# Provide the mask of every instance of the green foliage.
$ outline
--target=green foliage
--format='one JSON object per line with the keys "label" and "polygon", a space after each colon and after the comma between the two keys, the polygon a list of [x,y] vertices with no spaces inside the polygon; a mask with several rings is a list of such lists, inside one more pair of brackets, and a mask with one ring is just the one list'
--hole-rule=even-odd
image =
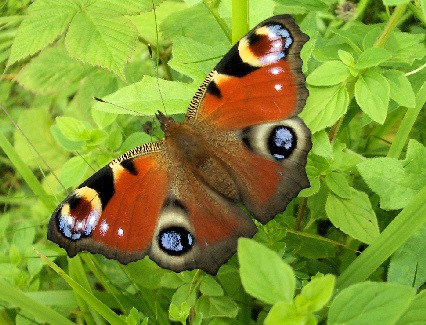
{"label": "green foliage", "polygon": [[[250,2],[249,21],[250,27],[273,14],[286,13],[294,15],[301,28],[311,38],[301,52],[310,96],[301,115],[312,132],[313,147],[308,158],[307,170],[311,187],[302,191],[286,210],[266,225],[260,225],[255,240],[241,239],[238,246],[238,255],[222,266],[215,277],[196,270],[177,273],[162,269],[147,258],[125,266],[100,256],[83,253],[72,259],[66,258],[64,251],[45,239],[49,215],[70,189],[78,185],[92,173],[125,151],[162,135],[157,123],[153,125],[153,136],[143,133],[141,126],[151,120],[158,109],[181,121],[191,97],[205,76],[231,46],[231,35],[245,33],[244,10],[229,1],[170,0],[154,1],[155,11],[151,0],[73,0],[65,1],[43,0],[27,1],[10,0],[0,5],[0,105],[16,123],[4,114],[0,121],[0,170],[2,182],[0,188],[0,324],[56,323],[121,324],[257,324],[363,324],[425,324],[426,238],[425,113],[423,109],[426,101],[426,1],[361,0],[351,9],[350,3],[316,0],[263,0]],[[231,32],[231,23],[241,28]],[[94,101],[93,97],[101,98],[109,103]],[[152,59],[147,44],[152,47]]]}

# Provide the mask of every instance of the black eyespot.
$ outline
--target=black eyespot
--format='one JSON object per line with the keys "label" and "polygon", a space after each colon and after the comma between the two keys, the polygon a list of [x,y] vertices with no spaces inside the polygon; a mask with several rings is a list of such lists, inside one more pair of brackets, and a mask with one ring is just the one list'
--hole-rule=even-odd
{"label": "black eyespot", "polygon": [[165,252],[170,255],[177,256],[182,255],[189,251],[193,247],[194,243],[194,238],[191,233],[182,227],[170,227],[163,230],[159,233],[158,240],[159,247]]}
{"label": "black eyespot", "polygon": [[295,132],[291,128],[284,126],[276,126],[269,135],[267,145],[268,145],[268,149],[270,153],[275,159],[280,160],[287,158],[291,155],[296,146],[297,141]]}

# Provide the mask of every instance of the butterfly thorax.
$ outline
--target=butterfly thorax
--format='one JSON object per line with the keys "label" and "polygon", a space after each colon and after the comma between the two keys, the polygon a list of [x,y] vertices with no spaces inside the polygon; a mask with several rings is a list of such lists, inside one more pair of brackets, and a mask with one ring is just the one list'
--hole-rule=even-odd
{"label": "butterfly thorax", "polygon": [[172,160],[176,162],[180,162],[182,167],[192,172],[197,179],[203,180],[205,184],[213,190],[232,200],[237,201],[239,197],[236,183],[230,173],[226,162],[219,158],[216,152],[217,148],[206,145],[210,142],[204,140],[205,135],[193,125],[188,123],[179,123],[170,118],[160,115],[158,116],[162,129],[165,134],[165,142],[168,152],[173,156]]}

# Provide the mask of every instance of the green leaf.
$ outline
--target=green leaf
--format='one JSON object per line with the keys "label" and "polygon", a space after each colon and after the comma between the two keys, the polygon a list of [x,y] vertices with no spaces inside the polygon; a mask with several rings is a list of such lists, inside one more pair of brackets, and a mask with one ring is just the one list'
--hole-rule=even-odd
{"label": "green leaf", "polygon": [[333,61],[328,61],[323,64],[316,69],[310,74],[308,76],[306,80],[307,83],[314,86],[331,86],[339,84],[345,81],[351,75],[347,66],[340,61],[332,60]]}
{"label": "green leaf", "polygon": [[20,71],[16,78],[20,85],[33,92],[39,94],[47,94],[57,92],[63,90],[72,84],[81,80],[86,75],[89,70],[82,63],[70,58],[63,47],[56,47],[52,48],[48,48],[35,58]]}
{"label": "green leaf", "polygon": [[197,300],[196,309],[197,313],[202,313],[203,318],[217,318],[219,317],[234,318],[237,316],[239,308],[237,304],[228,296],[211,297],[204,296]]}
{"label": "green leaf", "polygon": [[343,50],[338,50],[338,54],[339,58],[345,65],[349,67],[353,67],[355,64],[355,60],[351,53],[348,52]]}
{"label": "green leaf", "polygon": [[426,256],[424,253],[426,250],[426,224],[420,231],[410,237],[393,255],[390,262],[388,273],[388,281],[391,282],[411,286],[417,289],[426,282]]}
{"label": "green leaf", "polygon": [[409,287],[386,283],[363,282],[363,283],[353,285],[340,292],[332,302],[329,311],[327,324],[331,325],[336,324],[345,324],[349,325],[362,324],[394,324],[398,319],[408,308],[415,295],[415,290]]}
{"label": "green leaf", "polygon": [[196,297],[196,293],[191,283],[183,285],[177,289],[172,298],[170,305],[169,312],[169,318],[175,321],[179,321],[184,324],[189,315],[191,308],[195,305]]}
{"label": "green leaf", "polygon": [[[15,137],[14,147],[19,156],[26,162],[27,166],[34,168],[41,168],[45,170],[50,169],[55,169],[61,166],[67,158],[66,153],[59,148],[50,133],[49,129],[53,122],[46,108],[33,108],[21,112],[18,121],[18,125],[25,135],[27,139],[22,135],[19,129],[15,129],[14,137]],[[43,164],[42,159],[48,163],[48,167]],[[34,127],[34,121],[37,121],[37,127]],[[35,147],[37,152],[32,149]]]}
{"label": "green leaf", "polygon": [[86,10],[76,14],[70,27],[65,40],[65,44],[68,51],[71,56],[86,63],[103,67],[115,73],[122,78],[124,78],[124,66],[134,50],[137,38],[137,30],[130,20],[124,17],[118,16],[111,16],[102,8],[92,6],[88,6]]}
{"label": "green leaf", "polygon": [[391,53],[385,49],[381,48],[370,47],[360,54],[356,63],[355,68],[360,69],[364,69],[378,66],[382,63],[387,61],[391,57]]}
{"label": "green leaf", "polygon": [[324,275],[326,276],[315,277],[308,283],[303,287],[301,293],[295,297],[295,304],[298,309],[303,310],[309,312],[313,312],[318,311],[324,307],[328,302],[331,298],[333,293],[335,281],[335,277],[330,274]]}
{"label": "green leaf", "polygon": [[323,130],[318,132],[317,132],[312,135],[312,139],[313,145],[311,151],[313,154],[326,158],[332,158],[333,154],[333,149],[329,138],[327,133]]}
{"label": "green leaf", "polygon": [[88,163],[81,156],[77,156],[71,158],[64,164],[61,172],[59,178],[62,185],[66,188],[74,187],[82,183],[87,176],[87,172],[89,167]]}
{"label": "green leaf", "polygon": [[51,43],[63,33],[64,33],[73,18],[80,9],[79,6],[80,1],[76,0],[65,1],[47,0],[37,0],[30,6],[28,15],[21,24],[14,39],[7,65],[9,66],[18,61],[39,51]]}
{"label": "green leaf", "polygon": [[334,195],[335,194],[330,194],[327,199],[325,208],[328,217],[333,224],[333,225],[352,237],[366,243],[371,243],[379,234],[379,230],[376,216],[369,200],[368,196],[364,193],[351,188],[351,199],[344,199]]}
{"label": "green leaf", "polygon": [[202,281],[200,287],[200,292],[205,295],[208,296],[223,296],[224,293],[222,288],[219,283],[218,283],[210,276],[205,276]]}
{"label": "green leaf", "polygon": [[290,325],[312,325],[316,324],[315,319],[312,315],[308,314],[299,313],[295,305],[289,302],[283,301],[277,303],[272,307],[264,321],[264,325],[279,325],[283,324]]}
{"label": "green leaf", "polygon": [[229,43],[214,45],[210,45],[198,42],[190,38],[181,36],[175,38],[173,41],[173,57],[169,62],[170,67],[171,67],[177,71],[190,77],[195,80],[203,80],[208,73],[212,70],[215,65],[223,55],[229,49],[231,44]]}
{"label": "green leaf", "polygon": [[334,124],[346,113],[349,102],[349,95],[345,86],[339,85],[329,87],[309,87],[309,96],[307,100],[306,105],[300,116],[303,119],[310,129],[312,133],[319,131]]}
{"label": "green leaf", "polygon": [[426,313],[424,312],[426,309],[426,290],[422,290],[420,293],[415,296],[408,308],[405,312],[396,323],[396,325],[420,325],[426,323]]}
{"label": "green leaf", "polygon": [[328,187],[333,193],[341,198],[346,199],[350,199],[351,197],[351,188],[346,178],[343,174],[336,172],[332,172],[328,174],[327,174],[324,180],[325,183]]}
{"label": "green leaf", "polygon": [[383,0],[383,4],[386,6],[395,6],[406,3],[410,2],[410,0]]}
{"label": "green leaf", "polygon": [[178,36],[184,36],[192,39],[200,43],[206,44],[210,46],[217,44],[229,44],[229,40],[224,33],[217,21],[204,4],[199,4],[199,5],[178,11],[168,16],[169,17],[160,24],[160,29],[164,36],[167,38],[173,39]]}
{"label": "green leaf", "polygon": [[389,83],[386,78],[374,71],[369,70],[358,78],[357,82],[355,84],[355,97],[358,104],[363,111],[373,120],[381,124],[383,124],[386,119],[390,95],[390,88]]}
{"label": "green leaf", "polygon": [[371,158],[357,165],[359,172],[369,187],[380,196],[380,208],[387,210],[394,210],[404,208],[408,203],[426,183],[426,161],[424,158],[426,155],[426,148],[415,140],[411,140],[408,146],[406,159],[403,161],[392,158]]}
{"label": "green leaf", "polygon": [[180,82],[173,82],[161,79],[156,79],[155,77],[145,76],[142,81],[133,84],[122,88],[114,93],[103,98],[104,100],[125,108],[122,108],[97,102],[94,106],[95,109],[111,113],[149,116],[153,116],[158,110],[165,111],[170,115],[180,113],[184,113],[196,89],[192,84],[187,84]]}
{"label": "green leaf", "polygon": [[56,117],[56,123],[61,133],[68,139],[72,141],[85,141],[89,139],[89,133],[90,131],[88,123],[85,122],[72,117],[62,116]]}
{"label": "green leaf", "polygon": [[403,72],[398,70],[385,70],[384,75],[387,79],[389,83],[390,87],[390,98],[392,99],[400,105],[411,108],[415,107],[416,103],[416,96],[414,92],[410,82]]}
{"label": "green leaf", "polygon": [[285,263],[275,252],[252,240],[244,238],[240,238],[238,242],[238,255],[240,266],[240,275],[243,286],[247,293],[267,303],[272,304],[281,301],[291,301],[293,297],[295,288],[295,280],[293,271],[290,266]]}

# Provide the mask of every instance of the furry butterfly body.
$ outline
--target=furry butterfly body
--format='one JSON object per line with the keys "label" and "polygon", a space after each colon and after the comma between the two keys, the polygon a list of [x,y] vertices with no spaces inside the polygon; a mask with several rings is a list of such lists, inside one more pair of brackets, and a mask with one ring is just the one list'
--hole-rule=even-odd
{"label": "furry butterfly body", "polygon": [[259,24],[231,49],[207,77],[192,99],[184,122],[180,124],[160,113],[156,115],[165,134],[164,140],[145,144],[126,153],[105,166],[82,184],[65,199],[54,212],[49,223],[48,238],[67,250],[69,257],[84,249],[126,263],[140,259],[147,255],[161,266],[176,271],[199,268],[213,274],[234,254],[238,237],[252,237],[257,230],[253,222],[243,211],[242,205],[260,222],[265,223],[282,211],[301,189],[309,186],[305,169],[307,154],[311,147],[310,132],[297,115],[303,107],[307,96],[304,77],[301,71],[300,49],[308,39],[299,29],[290,16],[283,15],[270,18]]}

